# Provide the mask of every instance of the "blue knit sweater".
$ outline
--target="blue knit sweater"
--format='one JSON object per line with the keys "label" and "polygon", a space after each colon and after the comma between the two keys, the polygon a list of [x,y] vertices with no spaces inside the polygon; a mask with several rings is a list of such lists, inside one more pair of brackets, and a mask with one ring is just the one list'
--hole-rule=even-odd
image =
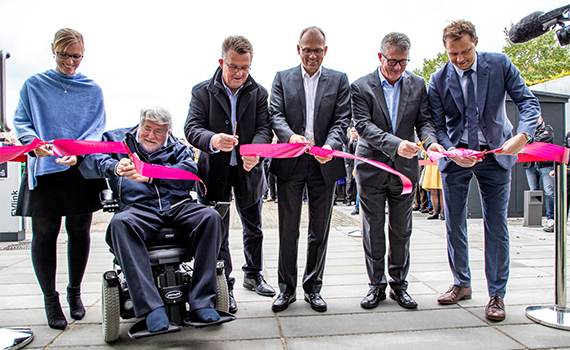
{"label": "blue knit sweater", "polygon": [[[32,136],[47,141],[58,139],[100,140],[105,127],[106,119],[102,90],[94,81],[79,73],[69,76],[51,69],[41,73],[35,74],[26,80],[20,92],[20,97],[14,117],[14,125],[19,139]],[[34,157],[28,156],[28,185],[31,190],[37,185],[36,177],[42,175],[64,171],[70,167],[55,163],[56,156],[42,157]]]}

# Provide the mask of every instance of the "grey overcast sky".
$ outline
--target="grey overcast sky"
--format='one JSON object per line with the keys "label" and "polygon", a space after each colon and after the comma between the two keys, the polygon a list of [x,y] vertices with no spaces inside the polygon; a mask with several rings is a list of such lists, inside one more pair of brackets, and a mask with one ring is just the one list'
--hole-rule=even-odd
{"label": "grey overcast sky", "polygon": [[475,24],[479,38],[478,51],[501,51],[504,44],[503,28],[535,11],[549,11],[568,4],[570,0],[501,0],[459,1],[437,0],[426,1],[414,0],[371,1],[351,0],[228,1],[112,0],[86,1],[0,0],[0,50],[8,51],[12,57],[6,61],[6,87],[7,119],[10,127],[22,83],[32,74],[55,68],[55,62],[50,49],[54,34],[60,28],[69,27],[83,33],[86,51],[79,71],[96,81],[103,89],[107,113],[107,129],[136,125],[140,108],[159,105],[168,109],[174,117],[174,136],[182,137],[192,86],[211,77],[217,67],[223,39],[231,35],[243,35],[253,43],[254,51],[251,76],[269,91],[276,72],[298,65],[300,61],[296,48],[299,33],[305,26],[316,25],[322,28],[327,36],[328,51],[322,66],[345,72],[351,82],[377,68],[379,45],[383,36],[392,31],[404,32],[412,41],[409,70],[421,67],[424,58],[432,58],[443,50],[441,38],[442,30],[452,19],[467,19]]}

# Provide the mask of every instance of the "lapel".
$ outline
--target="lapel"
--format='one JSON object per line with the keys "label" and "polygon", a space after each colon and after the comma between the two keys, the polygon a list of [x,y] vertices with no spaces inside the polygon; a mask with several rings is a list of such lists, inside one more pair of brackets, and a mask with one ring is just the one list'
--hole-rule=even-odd
{"label": "lapel", "polygon": [[236,121],[240,121],[241,118],[249,105],[251,99],[252,91],[250,87],[253,83],[250,76],[248,78],[242,89],[238,94],[236,116]]}
{"label": "lapel", "polygon": [[379,71],[378,69],[372,73],[371,88],[373,92],[376,99],[379,103],[385,119],[386,123],[390,128],[390,132],[391,134],[393,129],[390,116],[385,99],[385,97],[379,75]]}
{"label": "lapel", "polygon": [[406,103],[409,99],[409,95],[411,90],[411,80],[408,75],[407,71],[404,71],[400,85],[400,95],[397,114],[396,125],[394,130],[397,130],[402,121],[404,114]]}
{"label": "lapel", "polygon": [[452,63],[448,62],[447,65],[447,80],[449,85],[449,89],[456,105],[461,115],[464,115],[465,109],[462,88],[459,79],[459,77]]}
{"label": "lapel", "polygon": [[478,57],[477,58],[477,104],[478,110],[479,122],[482,127],[485,126],[485,121],[482,117],[485,106],[486,100],[489,83],[489,67],[484,59],[484,57],[477,52]]}
{"label": "lapel", "polygon": [[317,122],[317,117],[318,119],[320,105],[325,91],[327,91],[327,87],[329,78],[329,73],[327,69],[323,67],[321,69],[321,76],[320,76],[315,97],[314,121],[314,125],[318,125]]}
{"label": "lapel", "polygon": [[306,120],[306,104],[304,87],[303,74],[304,74],[303,70],[300,64],[297,68],[292,71],[292,76],[293,84],[297,89],[297,94],[300,100],[301,109],[303,120]]}
{"label": "lapel", "polygon": [[212,93],[214,98],[219,104],[223,109],[227,119],[229,120],[231,118],[231,114],[229,98],[227,97],[227,93],[221,82],[222,77],[221,76],[221,70],[219,66],[213,78],[208,87],[208,88]]}

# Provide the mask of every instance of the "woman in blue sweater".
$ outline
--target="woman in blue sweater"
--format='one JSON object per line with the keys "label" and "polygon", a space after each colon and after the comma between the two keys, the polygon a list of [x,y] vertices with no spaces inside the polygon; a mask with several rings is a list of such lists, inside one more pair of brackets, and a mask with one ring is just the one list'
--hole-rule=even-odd
{"label": "woman in blue sweater", "polygon": [[[69,280],[67,295],[71,317],[75,319],[82,319],[86,313],[80,297],[80,287],[89,255],[92,213],[101,207],[98,194],[106,185],[102,180],[86,180],[77,169],[82,157],[70,156],[60,157],[54,156],[50,146],[45,145],[29,153],[19,193],[16,215],[32,217],[32,260],[36,276],[44,295],[45,310],[49,326],[56,329],[65,329],[68,323],[62,310],[56,286],[56,268],[57,240],[63,216],[68,237],[68,266]],[[58,139],[100,140],[105,127],[105,110],[101,88],[92,80],[77,72],[84,55],[84,44],[82,35],[73,29],[61,29],[56,34],[51,48],[57,67],[32,76],[26,80],[20,92],[20,98],[15,112],[14,123],[18,138],[24,144],[29,144],[36,138],[46,141]]]}

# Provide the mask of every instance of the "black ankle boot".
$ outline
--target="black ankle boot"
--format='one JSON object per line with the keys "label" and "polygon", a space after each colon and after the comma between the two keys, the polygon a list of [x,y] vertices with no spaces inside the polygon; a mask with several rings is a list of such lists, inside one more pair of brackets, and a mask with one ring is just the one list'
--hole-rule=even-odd
{"label": "black ankle boot", "polygon": [[85,314],[85,309],[81,299],[80,291],[80,287],[73,287],[67,286],[67,297],[68,303],[70,307],[70,314],[73,319],[80,320],[84,318]]}
{"label": "black ankle boot", "polygon": [[56,294],[52,296],[44,296],[45,310],[48,322],[49,327],[55,329],[64,330],[67,326],[67,322],[62,310],[59,300],[59,293],[56,292]]}

